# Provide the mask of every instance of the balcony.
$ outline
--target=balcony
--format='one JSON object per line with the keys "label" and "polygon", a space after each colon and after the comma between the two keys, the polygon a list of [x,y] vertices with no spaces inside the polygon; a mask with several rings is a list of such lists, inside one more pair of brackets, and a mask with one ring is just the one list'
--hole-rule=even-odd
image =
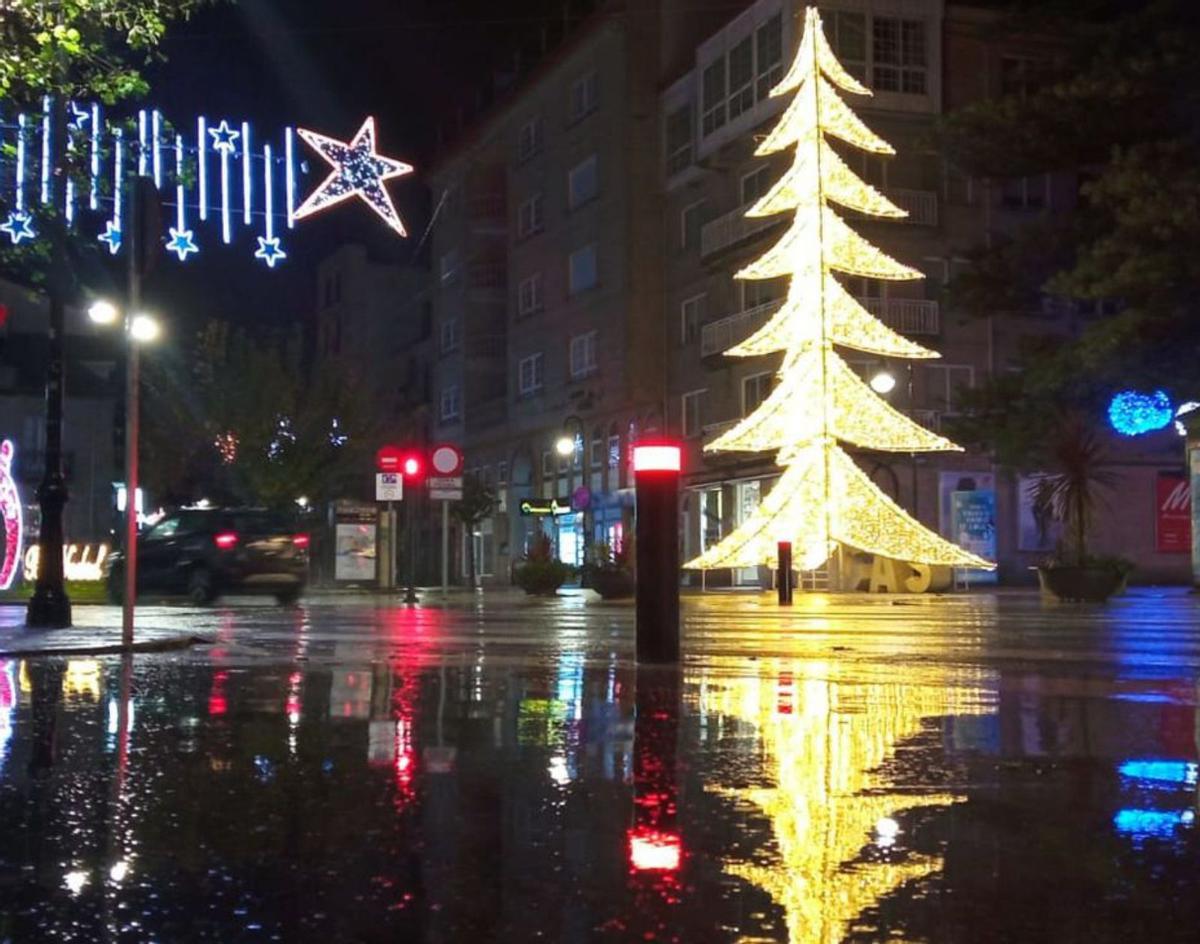
{"label": "balcony", "polygon": [[709,222],[702,227],[700,239],[700,252],[702,258],[707,258],[748,240],[766,230],[786,222],[790,219],[787,215],[779,215],[755,218],[747,218],[744,214],[749,209],[749,205],[744,205]]}
{"label": "balcony", "polygon": [[507,215],[506,198],[503,192],[486,192],[471,195],[467,200],[467,217],[476,228],[505,227],[507,223]]}
{"label": "balcony", "polygon": [[722,353],[747,338],[761,327],[783,305],[783,299],[777,299],[746,310],[739,312],[703,326],[701,334],[701,357]]}
{"label": "balcony", "polygon": [[878,318],[895,331],[905,335],[936,335],[940,333],[940,317],[939,302],[920,299],[898,299],[858,298],[859,302],[873,315]]}
{"label": "balcony", "polygon": [[472,289],[493,290],[505,290],[507,286],[507,265],[503,263],[472,263],[469,267],[469,284]]}
{"label": "balcony", "polygon": [[914,225],[936,226],[938,222],[938,197],[936,191],[919,190],[902,188],[882,187],[881,192],[900,208],[909,213],[906,218],[895,220],[871,216],[852,211],[844,211],[848,219],[855,220],[868,220],[880,222],[895,222]]}
{"label": "balcony", "polygon": [[[939,305],[935,300],[859,298],[859,302],[872,314],[897,332],[907,335],[937,335],[940,331]],[[782,298],[731,315],[703,326],[701,333],[701,358],[720,354],[749,337],[766,323],[784,303]]]}

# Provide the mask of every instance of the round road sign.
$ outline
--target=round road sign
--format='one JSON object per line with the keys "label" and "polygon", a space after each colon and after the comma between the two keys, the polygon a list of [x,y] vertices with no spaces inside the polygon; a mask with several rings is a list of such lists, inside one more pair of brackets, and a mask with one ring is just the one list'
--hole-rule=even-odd
{"label": "round road sign", "polygon": [[461,474],[464,462],[463,453],[457,446],[450,444],[438,444],[432,450],[430,456],[431,465],[437,476],[442,477],[456,476]]}

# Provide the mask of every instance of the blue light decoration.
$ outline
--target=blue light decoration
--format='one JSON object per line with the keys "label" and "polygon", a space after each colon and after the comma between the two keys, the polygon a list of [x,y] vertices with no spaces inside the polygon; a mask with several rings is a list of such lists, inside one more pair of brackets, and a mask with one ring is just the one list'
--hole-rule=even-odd
{"label": "blue light decoration", "polygon": [[1114,816],[1113,823],[1116,830],[1136,840],[1151,838],[1171,838],[1177,829],[1182,826],[1191,826],[1195,819],[1195,811],[1190,809],[1164,810],[1128,808],[1118,811]]}
{"label": "blue light decoration", "polygon": [[1108,409],[1108,416],[1110,424],[1115,431],[1122,435],[1132,437],[1161,429],[1169,425],[1175,417],[1169,398],[1165,391],[1157,390],[1150,394],[1145,394],[1130,390],[1116,393],[1111,400]]}
{"label": "blue light decoration", "polygon": [[[233,221],[258,230],[252,241],[252,256],[272,269],[289,257],[278,232],[293,229],[297,221],[345,201],[358,197],[398,235],[408,235],[384,182],[413,172],[412,166],[377,153],[375,118],[368,117],[348,142],[296,127],[283,127],[279,145],[256,138],[253,148],[251,123],[224,119],[214,123],[198,115],[190,131],[178,132],[158,109],[144,108],[135,113],[136,131],[124,132],[126,118],[103,113],[97,103],[67,101],[69,135],[64,147],[73,152],[84,176],[67,180],[64,197],[51,192],[53,99],[46,97],[38,114],[0,118],[0,137],[16,146],[0,156],[0,234],[7,235],[14,245],[39,238],[36,216],[29,204],[39,199],[32,165],[40,148],[40,200],[45,206],[56,200],[73,229],[89,228],[114,256],[125,247],[122,219],[127,188],[133,175],[152,177],[159,189],[172,196],[163,205],[175,209],[173,221],[158,243],[182,263],[201,251],[195,220],[207,225],[218,218],[224,244],[243,243]],[[308,168],[294,142],[298,134],[332,169],[326,178],[302,201],[297,191]],[[210,155],[221,162],[214,176]]]}
{"label": "blue light decoration", "polygon": [[1196,786],[1200,769],[1197,763],[1184,760],[1160,759],[1140,759],[1126,761],[1119,765],[1119,773],[1124,777],[1135,780],[1147,782],[1151,785],[1173,785],[1188,788]]}

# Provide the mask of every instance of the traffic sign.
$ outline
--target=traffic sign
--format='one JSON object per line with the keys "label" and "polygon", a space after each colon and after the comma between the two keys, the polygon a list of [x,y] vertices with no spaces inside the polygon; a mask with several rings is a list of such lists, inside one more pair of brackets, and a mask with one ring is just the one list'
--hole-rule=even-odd
{"label": "traffic sign", "polygon": [[434,446],[430,454],[430,460],[433,472],[438,476],[448,477],[461,475],[464,463],[464,457],[460,448],[452,444],[439,444]]}
{"label": "traffic sign", "polygon": [[377,450],[375,458],[377,471],[387,473],[401,471],[401,463],[404,457],[404,450],[399,446],[392,444],[386,444]]}
{"label": "traffic sign", "polygon": [[460,476],[444,476],[442,477],[431,477],[428,481],[429,489],[454,489],[461,490],[463,487],[463,478]]}
{"label": "traffic sign", "polygon": [[403,476],[398,472],[381,472],[376,474],[376,501],[402,501],[404,497],[403,492]]}
{"label": "traffic sign", "polygon": [[437,489],[431,488],[429,494],[430,499],[434,501],[461,501],[463,497],[462,489]]}

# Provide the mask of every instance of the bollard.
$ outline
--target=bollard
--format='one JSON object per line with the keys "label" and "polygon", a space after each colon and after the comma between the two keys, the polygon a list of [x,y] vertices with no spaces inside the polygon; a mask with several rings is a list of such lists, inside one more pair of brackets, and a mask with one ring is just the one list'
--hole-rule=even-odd
{"label": "bollard", "polygon": [[777,547],[778,573],[777,584],[779,605],[791,605],[793,601],[793,563],[791,542],[779,541]]}
{"label": "bollard", "polygon": [[640,663],[674,663],[679,661],[679,486],[681,470],[681,449],[677,444],[643,443],[634,446],[633,461],[636,492],[636,584],[637,658]]}

